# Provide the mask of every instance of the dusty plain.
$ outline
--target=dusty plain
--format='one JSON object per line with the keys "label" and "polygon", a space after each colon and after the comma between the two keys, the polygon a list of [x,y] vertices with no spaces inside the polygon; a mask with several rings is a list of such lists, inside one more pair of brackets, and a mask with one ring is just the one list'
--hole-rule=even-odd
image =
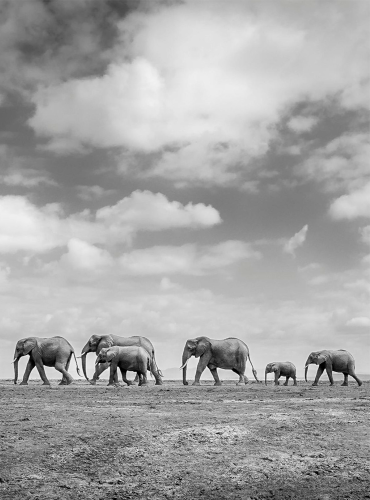
{"label": "dusty plain", "polygon": [[183,386],[180,381],[166,381],[163,386],[133,387],[107,387],[104,379],[94,386],[85,381],[77,381],[69,386],[59,386],[53,380],[51,388],[42,386],[40,381],[31,381],[28,386],[14,386],[10,380],[0,382],[0,499],[5,500],[63,500],[88,499],[115,500],[138,499],[212,499],[216,500],[303,499],[333,500],[370,498],[369,425],[370,382],[366,381],[361,388],[351,381],[349,387],[341,387],[338,381],[332,388],[324,377],[318,388],[304,382],[289,387],[252,383],[238,388],[233,381],[226,381],[222,387],[214,387],[211,381],[204,381],[201,387]]}

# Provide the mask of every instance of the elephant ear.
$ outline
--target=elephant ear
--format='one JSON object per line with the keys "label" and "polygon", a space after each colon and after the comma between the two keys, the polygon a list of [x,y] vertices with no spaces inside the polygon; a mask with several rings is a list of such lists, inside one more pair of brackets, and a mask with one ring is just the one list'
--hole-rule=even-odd
{"label": "elephant ear", "polygon": [[196,358],[201,356],[209,349],[211,345],[209,341],[203,338],[199,340],[198,340],[195,352],[195,356]]}
{"label": "elephant ear", "polygon": [[329,356],[329,353],[327,351],[323,351],[318,353],[317,354],[317,363],[318,365],[323,363],[326,362]]}
{"label": "elephant ear", "polygon": [[23,347],[23,354],[26,355],[28,354],[38,345],[36,339],[34,338],[28,338],[24,340]]}
{"label": "elephant ear", "polygon": [[114,342],[112,336],[110,335],[108,335],[104,337],[105,345],[106,343],[107,347],[111,347],[114,346]]}
{"label": "elephant ear", "polygon": [[102,335],[97,335],[95,334],[90,337],[89,343],[91,346],[96,345],[100,342],[101,336]]}
{"label": "elephant ear", "polygon": [[107,352],[107,356],[106,358],[108,362],[110,362],[115,358],[118,353],[117,351],[113,349],[109,349]]}

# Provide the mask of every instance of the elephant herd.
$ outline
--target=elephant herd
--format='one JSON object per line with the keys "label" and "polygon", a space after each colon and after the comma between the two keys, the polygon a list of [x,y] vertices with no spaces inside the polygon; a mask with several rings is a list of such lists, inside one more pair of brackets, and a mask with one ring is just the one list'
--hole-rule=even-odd
{"label": "elephant herd", "polygon": [[[124,337],[113,335],[92,335],[81,351],[81,355],[83,374],[88,381],[94,385],[103,371],[110,367],[109,385],[118,385],[117,371],[119,367],[124,382],[129,385],[133,383],[127,379],[127,371],[137,372],[135,380],[139,386],[147,386],[147,371],[153,375],[156,385],[161,385],[163,376],[156,363],[154,347],[148,339],[140,336]],[[255,380],[258,382],[257,373],[252,364],[248,347],[244,342],[236,338],[217,340],[202,336],[186,341],[182,357],[183,384],[188,385],[186,378],[187,364],[192,355],[199,359],[193,385],[200,385],[200,377],[207,366],[217,386],[222,385],[216,368],[231,370],[239,376],[238,384],[248,384],[248,379],[245,374],[246,364],[250,362]],[[16,345],[14,357],[14,384],[17,384],[19,359],[23,356],[30,355],[21,385],[27,385],[32,370],[36,366],[44,385],[50,385],[45,373],[44,366],[53,367],[63,375],[59,385],[68,385],[74,381],[68,372],[70,361],[74,357],[78,375],[81,376],[74,350],[70,343],[62,337],[56,336],[49,338],[31,337],[19,340]],[[345,350],[323,350],[310,353],[305,364],[305,379],[307,383],[307,373],[309,364],[315,364],[319,366],[313,385],[316,386],[325,369],[331,385],[334,385],[332,371],[343,373],[344,377],[343,386],[348,386],[348,374],[361,386],[363,382],[355,375],[355,362],[353,356]],[[296,386],[296,369],[293,363],[288,362],[275,362],[267,364],[265,371],[265,384],[267,384],[267,373],[274,373],[274,383],[278,386],[281,375],[287,379],[283,385],[287,386],[290,377]],[[91,352],[96,353],[95,371],[91,380],[88,378],[86,368],[86,355]]]}

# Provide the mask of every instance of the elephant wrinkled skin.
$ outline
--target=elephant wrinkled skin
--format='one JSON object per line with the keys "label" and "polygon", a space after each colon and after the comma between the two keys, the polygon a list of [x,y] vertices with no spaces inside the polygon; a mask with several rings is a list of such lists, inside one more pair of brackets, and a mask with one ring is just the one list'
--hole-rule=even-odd
{"label": "elephant wrinkled skin", "polygon": [[229,338],[221,340],[216,340],[205,337],[198,337],[187,341],[185,345],[182,358],[182,365],[180,369],[183,369],[183,384],[188,385],[186,378],[186,366],[191,356],[200,357],[193,385],[200,385],[200,377],[207,366],[209,368],[215,381],[215,385],[222,385],[218,375],[217,368],[226,369],[230,369],[239,375],[239,380],[237,384],[248,383],[248,378],[244,375],[246,367],[247,358],[251,364],[253,375],[258,383],[257,373],[252,364],[249,354],[249,350],[246,344],[237,338]]}
{"label": "elephant wrinkled skin", "polygon": [[274,372],[275,375],[274,380],[274,385],[279,385],[279,380],[280,376],[285,376],[286,380],[283,386],[287,386],[289,378],[292,378],[294,382],[294,385],[297,385],[296,378],[296,368],[294,364],[288,361],[284,362],[274,362],[267,364],[265,371],[265,383],[267,386],[267,374]]}
{"label": "elephant wrinkled skin", "polygon": [[143,348],[139,346],[133,346],[125,347],[113,346],[113,347],[101,349],[96,361],[96,365],[103,363],[110,363],[110,376],[108,385],[118,385],[117,368],[119,368],[121,372],[123,381],[129,385],[133,384],[127,379],[126,375],[127,371],[132,371],[136,372],[139,379],[139,386],[147,385],[147,370],[150,370],[151,360],[150,354]]}
{"label": "elephant wrinkled skin", "polygon": [[29,355],[29,360],[22,381],[20,385],[28,385],[28,380],[32,370],[36,366],[44,385],[51,385],[45,374],[44,366],[53,367],[64,375],[59,385],[67,385],[73,382],[73,378],[68,372],[72,354],[75,358],[77,373],[81,376],[79,370],[74,350],[67,340],[59,336],[49,338],[45,338],[31,337],[19,340],[16,345],[14,356],[14,384],[17,384],[18,374],[18,363],[21,356]]}
{"label": "elephant wrinkled skin", "polygon": [[307,373],[309,364],[314,364],[319,365],[315,379],[312,385],[316,386],[324,370],[326,370],[330,381],[330,386],[334,385],[332,374],[332,371],[343,373],[345,379],[341,386],[348,386],[348,375],[352,376],[361,387],[362,381],[355,375],[355,361],[352,355],[347,350],[323,350],[314,352],[309,355],[305,364],[305,379],[307,383]]}
{"label": "elephant wrinkled skin", "polygon": [[[95,372],[91,380],[87,377],[86,368],[86,357],[89,352],[95,352],[97,356],[103,348],[107,348],[115,346],[125,347],[132,346],[139,346],[145,349],[150,356],[150,370],[156,381],[156,385],[162,385],[162,374],[157,365],[155,358],[155,353],[153,345],[147,338],[139,336],[123,337],[115,335],[92,335],[83,348],[81,354],[83,372],[85,377],[93,386],[99,378],[100,374],[109,367],[109,363],[99,363],[96,367]],[[118,382],[117,377],[115,382]],[[138,377],[134,379],[137,381]]]}

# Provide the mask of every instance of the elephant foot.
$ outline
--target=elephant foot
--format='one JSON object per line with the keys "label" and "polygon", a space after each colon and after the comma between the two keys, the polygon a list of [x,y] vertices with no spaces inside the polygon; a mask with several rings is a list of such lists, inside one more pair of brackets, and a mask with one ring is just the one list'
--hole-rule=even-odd
{"label": "elephant foot", "polygon": [[333,387],[335,384],[334,383],[330,383],[330,387]]}
{"label": "elephant foot", "polygon": [[92,379],[93,380],[89,380],[89,383],[92,385],[96,385],[96,380]]}
{"label": "elephant foot", "polygon": [[50,382],[45,382],[41,385],[46,386],[50,386]]}
{"label": "elephant foot", "polygon": [[143,383],[138,385],[140,386],[138,387],[148,387],[149,384],[147,383]]}
{"label": "elephant foot", "polygon": [[189,385],[187,381],[182,383],[184,384],[183,385],[187,386],[188,385]]}
{"label": "elephant foot", "polygon": [[24,385],[24,386],[28,385],[28,382],[26,382],[22,381],[19,385]]}
{"label": "elephant foot", "polygon": [[220,382],[216,382],[215,381],[214,386],[220,386],[223,384]]}
{"label": "elephant foot", "polygon": [[191,385],[196,386],[200,386],[200,382],[193,382],[193,384]]}
{"label": "elephant foot", "polygon": [[358,382],[358,386],[362,386],[362,382]]}
{"label": "elephant foot", "polygon": [[155,386],[156,385],[163,385],[163,382],[160,380],[156,380]]}
{"label": "elephant foot", "polygon": [[293,382],[295,383],[292,385],[297,386],[297,382]]}
{"label": "elephant foot", "polygon": [[313,386],[317,386],[318,384],[314,382],[312,385]]}
{"label": "elephant foot", "polygon": [[62,381],[57,385],[61,385],[59,386],[63,385],[67,385],[67,382],[63,381]]}
{"label": "elephant foot", "polygon": [[74,380],[72,379],[71,379],[67,381],[67,385],[68,385],[72,384]]}
{"label": "elephant foot", "polygon": [[285,383],[282,385],[287,386],[288,386],[288,383]]}
{"label": "elephant foot", "polygon": [[344,382],[340,385],[343,386],[348,386],[348,383],[344,383]]}
{"label": "elephant foot", "polygon": [[108,383],[107,386],[114,386],[117,384],[113,383]]}

